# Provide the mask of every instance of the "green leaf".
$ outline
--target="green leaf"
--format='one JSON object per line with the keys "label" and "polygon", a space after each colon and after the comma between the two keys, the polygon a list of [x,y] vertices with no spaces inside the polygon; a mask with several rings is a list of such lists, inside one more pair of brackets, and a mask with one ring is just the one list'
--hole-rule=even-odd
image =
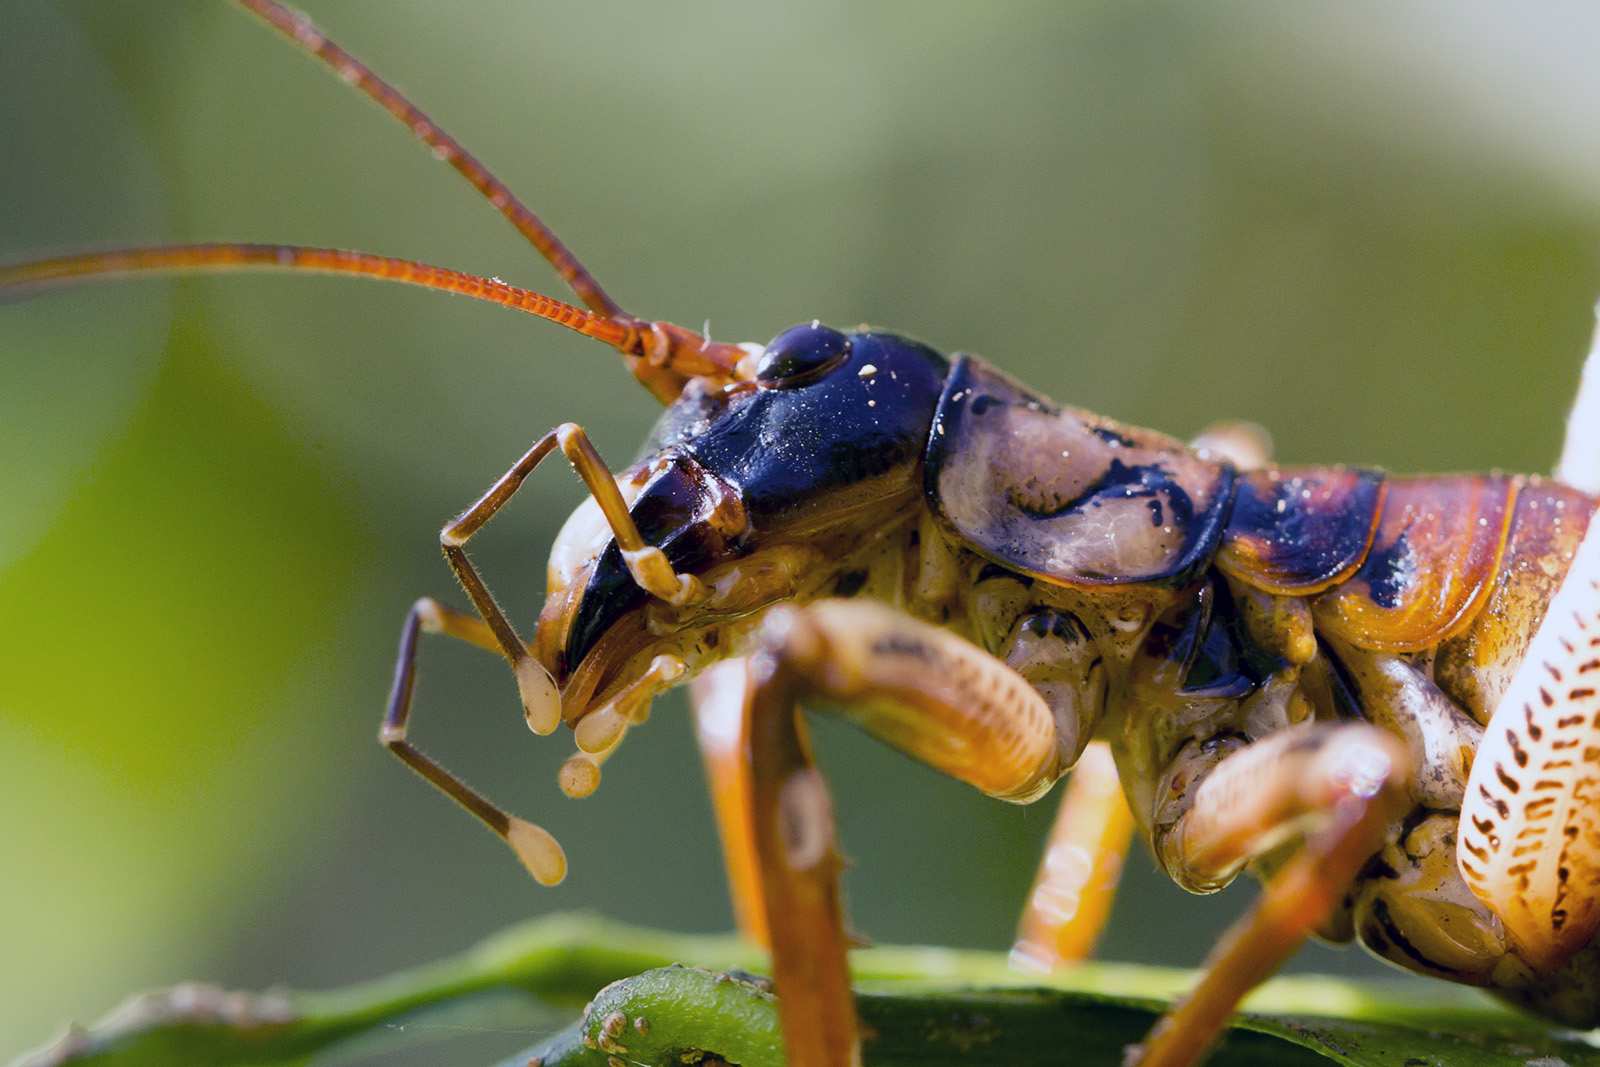
{"label": "green leaf", "polygon": [[[734,938],[675,935],[623,926],[586,916],[559,915],[517,925],[459,956],[338,991],[244,994],[191,985],[134,998],[95,1027],[73,1030],[53,1045],[19,1061],[18,1067],[73,1064],[127,1067],[293,1064],[320,1053],[343,1055],[380,1039],[386,1044],[434,1040],[441,1028],[394,1025],[447,1016],[457,1025],[488,1025],[487,1018],[548,1019],[547,1005],[585,1009],[573,1025],[507,1065],[523,1065],[533,1056],[545,1067],[684,1064],[711,1057],[748,1067],[781,1067],[783,1059],[776,1003],[766,983],[746,971],[761,965],[760,953]],[[868,1065],[1119,1063],[1124,1046],[1139,1041],[1171,995],[1192,980],[1184,971],[1095,963],[1047,980],[1010,972],[998,953],[878,946],[854,954]],[[1210,1062],[1217,1067],[1330,1063],[1359,1067],[1600,1067],[1600,1050],[1574,1036],[1555,1033],[1457,987],[1291,978],[1258,989]]]}

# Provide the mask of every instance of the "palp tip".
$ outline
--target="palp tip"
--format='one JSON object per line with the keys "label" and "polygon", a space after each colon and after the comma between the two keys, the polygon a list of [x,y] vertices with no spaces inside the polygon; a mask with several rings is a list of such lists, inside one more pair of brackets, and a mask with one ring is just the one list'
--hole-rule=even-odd
{"label": "palp tip", "polygon": [[563,765],[558,776],[559,786],[568,797],[577,798],[587,797],[597,789],[601,778],[600,767],[594,757],[581,752],[569,758]]}
{"label": "palp tip", "polygon": [[531,655],[522,658],[515,663],[514,668],[527,723],[534,733],[542,736],[552,733],[560,723],[561,701],[559,690],[549,672]]}
{"label": "palp tip", "polygon": [[584,753],[595,754],[606,752],[619,741],[629,722],[628,717],[612,705],[606,705],[587,714],[575,724],[574,731],[577,745]]}
{"label": "palp tip", "polygon": [[541,827],[513,816],[505,833],[505,839],[534,878],[543,885],[553,886],[564,880],[567,870],[567,862],[562,848],[552,835]]}

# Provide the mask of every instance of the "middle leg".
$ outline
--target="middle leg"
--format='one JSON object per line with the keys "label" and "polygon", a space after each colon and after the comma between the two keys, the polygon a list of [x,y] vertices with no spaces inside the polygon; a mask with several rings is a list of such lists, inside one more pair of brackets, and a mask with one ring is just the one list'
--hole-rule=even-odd
{"label": "middle leg", "polygon": [[1396,737],[1368,723],[1305,726],[1231,749],[1225,744],[1196,746],[1181,756],[1168,780],[1189,782],[1156,808],[1152,843],[1161,862],[1175,881],[1198,892],[1223,887],[1249,862],[1298,837],[1303,842],[1297,853],[1265,886],[1255,906],[1225,933],[1204,965],[1197,987],[1162,1016],[1143,1045],[1130,1048],[1130,1062],[1142,1067],[1183,1067],[1201,1056],[1245,994],[1272,974],[1330,914],[1367,861],[1377,852],[1390,829],[1410,807],[1408,751]]}
{"label": "middle leg", "polygon": [[1092,742],[1074,765],[1021,919],[1009,962],[1016,969],[1045,974],[1089,958],[1106,924],[1135,827],[1109,747],[1105,742]]}

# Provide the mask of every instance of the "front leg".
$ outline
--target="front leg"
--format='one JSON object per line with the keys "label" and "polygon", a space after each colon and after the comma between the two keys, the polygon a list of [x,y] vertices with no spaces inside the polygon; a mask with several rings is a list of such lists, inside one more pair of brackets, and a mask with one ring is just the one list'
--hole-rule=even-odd
{"label": "front leg", "polygon": [[1136,826],[1123,792],[1111,751],[1105,742],[1092,742],[1073,767],[1026,904],[1008,961],[1016,970],[1045,974],[1089,959],[1109,919],[1117,888]]}
{"label": "front leg", "polygon": [[909,755],[997,797],[1025,803],[1042,794],[1064,769],[1054,717],[1048,705],[1021,676],[965,640],[870,601],[825,600],[804,608],[776,608],[769,617],[761,647],[744,672],[744,722],[749,763],[749,817],[789,1063],[794,1067],[849,1067],[860,1062],[859,1033],[850,989],[831,798],[810,751],[799,706],[815,700]]}
{"label": "front leg", "polygon": [[1108,920],[1116,889],[1135,828],[1109,746],[1103,741],[1087,743],[1103,714],[1109,684],[1103,657],[1080,620],[1068,613],[1048,608],[1029,612],[1018,619],[1003,650],[1005,663],[1029,681],[1053,708],[1064,752],[1073,768],[1020,922],[1009,962],[1014,968],[1043,974],[1088,959]]}
{"label": "front leg", "polygon": [[770,948],[755,842],[751,824],[749,743],[745,705],[747,696],[749,666],[745,658],[720,662],[694,678],[690,686],[690,702],[724,860],[736,926],[741,936],[765,948]]}

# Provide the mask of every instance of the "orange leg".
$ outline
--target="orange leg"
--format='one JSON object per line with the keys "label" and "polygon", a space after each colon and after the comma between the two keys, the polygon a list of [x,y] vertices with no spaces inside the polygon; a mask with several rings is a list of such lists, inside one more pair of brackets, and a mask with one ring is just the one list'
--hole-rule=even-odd
{"label": "orange leg", "polygon": [[1090,957],[1108,919],[1118,883],[1135,828],[1108,745],[1095,741],[1084,751],[1073,770],[1019,926],[1018,936],[1010,957],[1013,967],[1043,974]]}
{"label": "orange leg", "polygon": [[1208,959],[1197,987],[1159,1020],[1142,1046],[1130,1046],[1126,1063],[1140,1067],[1188,1067],[1204,1054],[1244,995],[1273,973],[1326,917],[1411,803],[1407,789],[1409,755],[1400,740],[1369,724],[1349,724],[1288,731],[1238,749],[1220,759],[1189,796],[1193,802],[1184,813],[1157,811],[1157,853],[1177,880],[1191,886],[1220,886],[1243,866],[1298,832],[1305,834],[1301,852],[1266,885],[1256,905],[1225,934]]}
{"label": "orange leg", "polygon": [[792,1067],[849,1067],[860,1062],[858,1030],[849,981],[831,798],[809,750],[799,704],[815,698],[887,743],[994,796],[1025,802],[1041,795],[1061,772],[1054,718],[1044,701],[1021,676],[972,644],[869,601],[825,600],[801,609],[776,609],[769,616],[761,651],[751,658],[743,678],[743,727],[748,740],[750,824],[788,1058]]}
{"label": "orange leg", "polygon": [[770,948],[760,880],[760,868],[751,821],[751,782],[745,709],[747,661],[741,659],[722,662],[698,676],[691,685],[691,701],[695,718],[697,739],[704,761],[728,876],[737,929],[746,939]]}

